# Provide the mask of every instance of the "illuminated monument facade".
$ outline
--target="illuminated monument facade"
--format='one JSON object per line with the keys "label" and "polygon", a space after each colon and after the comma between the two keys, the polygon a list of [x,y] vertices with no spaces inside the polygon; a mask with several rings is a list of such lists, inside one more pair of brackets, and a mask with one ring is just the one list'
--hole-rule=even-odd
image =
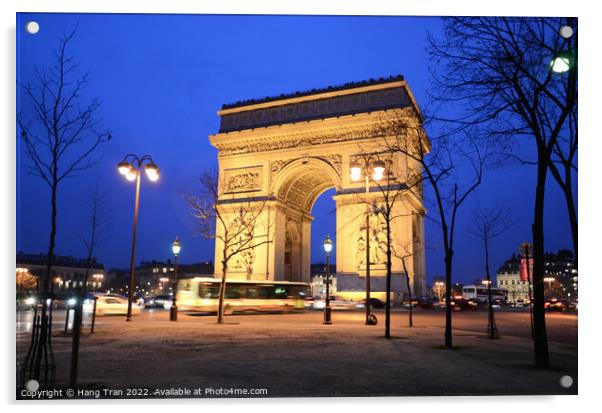
{"label": "illuminated monument facade", "polygon": [[[236,217],[242,206],[261,209],[254,236],[270,241],[234,257],[228,263],[228,279],[310,281],[311,209],[319,195],[331,188],[336,188],[336,261],[338,294],[360,300],[365,292],[366,257],[365,240],[366,204],[380,201],[383,192],[372,182],[369,194],[365,193],[365,180],[353,181],[350,175],[350,164],[365,161],[375,153],[382,153],[383,139],[372,134],[385,119],[402,118],[418,126],[420,111],[405,80],[400,76],[296,94],[226,105],[218,112],[221,122],[219,133],[210,136],[210,142],[218,149],[220,206],[223,214]],[[424,225],[424,209],[421,196],[416,191],[404,190],[394,205],[394,215],[398,216],[392,223],[392,245],[403,253],[394,255],[392,262],[392,290],[397,301],[407,289],[400,255],[410,255],[406,262],[414,295],[425,292]],[[384,298],[385,285],[386,239],[382,219],[375,215],[370,218],[370,267],[372,296]],[[387,172],[403,187],[420,168],[407,157],[398,154],[387,160]],[[215,263],[216,273],[220,273],[224,245],[216,239]],[[218,224],[217,231],[224,231]]]}

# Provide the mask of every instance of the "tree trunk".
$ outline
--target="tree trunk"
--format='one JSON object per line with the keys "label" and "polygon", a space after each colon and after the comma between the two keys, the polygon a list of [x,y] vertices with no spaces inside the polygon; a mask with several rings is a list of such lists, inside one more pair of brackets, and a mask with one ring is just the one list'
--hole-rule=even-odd
{"label": "tree trunk", "polygon": [[48,364],[53,358],[51,346],[51,340],[49,320],[52,312],[52,299],[48,307],[48,298],[52,298],[51,295],[53,282],[52,277],[52,272],[55,246],[57,213],[57,189],[58,183],[56,177],[56,166],[55,164],[53,180],[53,184],[51,187],[51,228],[47,258],[45,278],[42,283],[43,287],[41,296],[42,302],[42,315],[40,321],[38,345],[35,354],[33,354],[34,360],[34,369],[32,378],[41,381],[42,360],[44,363],[44,372],[45,378],[44,383],[49,384],[46,380],[48,369],[53,367]]}
{"label": "tree trunk", "polygon": [[222,277],[220,285],[217,316],[217,323],[219,324],[223,323],[223,315],[224,299],[226,287],[227,262],[227,261],[223,260],[222,263]]}
{"label": "tree trunk", "polygon": [[549,367],[549,360],[544,303],[544,281],[543,281],[545,269],[544,256],[544,229],[543,225],[544,217],[544,208],[545,186],[547,171],[547,162],[544,162],[546,156],[540,153],[539,158],[535,205],[534,220],[532,228],[533,236],[533,256],[534,260],[533,277],[533,312],[534,334],[534,347],[535,363],[536,367],[545,368]]}
{"label": "tree trunk", "polygon": [[71,355],[70,378],[70,387],[74,390],[77,386],[77,379],[79,360],[80,341],[83,318],[83,304],[87,290],[87,285],[91,263],[91,254],[88,255],[87,266],[83,282],[83,285],[79,292],[77,301],[74,310],[74,316],[72,332],[72,348]]}
{"label": "tree trunk", "polygon": [[491,288],[492,280],[490,275],[489,264],[489,243],[488,239],[489,235],[485,234],[484,242],[485,246],[485,263],[486,277],[488,284],[487,288],[488,298],[488,337],[492,339],[497,338],[497,329],[494,316],[492,298],[492,293]]}
{"label": "tree trunk", "polygon": [[392,255],[391,250],[390,222],[390,218],[388,215],[386,224],[387,246],[386,257],[387,255],[386,272],[386,306],[385,329],[385,338],[391,338],[390,331],[391,294],[391,259]]}
{"label": "tree trunk", "polygon": [[406,275],[406,283],[408,291],[409,299],[409,327],[413,327],[413,306],[412,302],[413,298],[410,282],[409,274],[407,268],[405,258],[403,258],[402,261],[403,268]]}
{"label": "tree trunk", "polygon": [[451,286],[452,264],[453,251],[447,251],[445,258],[445,276],[446,290],[445,295],[446,299],[445,336],[445,345],[448,349],[453,347],[452,334],[452,319],[451,296]]}
{"label": "tree trunk", "polygon": [[[575,268],[578,268],[578,228],[577,213],[575,205],[571,182],[571,178],[567,176],[567,186],[564,190],[565,200],[566,200],[571,230],[573,244],[574,254],[574,260]],[[570,174],[570,170],[566,173]]]}

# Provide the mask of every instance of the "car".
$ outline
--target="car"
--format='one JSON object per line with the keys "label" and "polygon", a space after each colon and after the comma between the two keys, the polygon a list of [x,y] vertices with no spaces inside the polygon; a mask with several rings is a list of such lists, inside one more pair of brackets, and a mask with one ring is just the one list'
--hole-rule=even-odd
{"label": "car", "polygon": [[[478,310],[478,304],[471,300],[465,299],[460,296],[456,296],[450,301],[452,311],[471,310]],[[445,301],[440,304],[440,308],[445,309],[446,305]]]}
{"label": "car", "polygon": [[[363,308],[363,303],[346,300],[342,299],[342,297],[332,295],[334,296],[330,296],[330,308],[333,310],[352,310],[358,308]],[[324,297],[318,297],[320,298],[314,299],[312,308],[319,310],[324,309],[326,304]]]}
{"label": "car", "polygon": [[[96,316],[111,315],[126,315],[128,308],[128,299],[125,297],[113,294],[108,294],[104,295],[96,295]],[[92,313],[94,310],[94,299],[85,299],[83,306],[84,313]],[[137,305],[132,305],[132,315],[139,314],[141,311],[141,306]]]}
{"label": "car", "polygon": [[[385,303],[381,300],[377,298],[371,297],[370,300],[370,304],[371,308],[377,309],[381,309],[385,307]],[[365,305],[366,299],[362,299],[358,304],[362,304],[358,307],[365,308]]]}
{"label": "car", "polygon": [[544,308],[550,311],[566,311],[568,305],[566,300],[556,299],[558,298],[553,298],[545,301],[544,306]]}
{"label": "car", "polygon": [[165,305],[167,301],[171,307],[172,297],[168,295],[158,295],[153,297],[148,297],[144,300],[144,304],[145,308],[165,308]]}

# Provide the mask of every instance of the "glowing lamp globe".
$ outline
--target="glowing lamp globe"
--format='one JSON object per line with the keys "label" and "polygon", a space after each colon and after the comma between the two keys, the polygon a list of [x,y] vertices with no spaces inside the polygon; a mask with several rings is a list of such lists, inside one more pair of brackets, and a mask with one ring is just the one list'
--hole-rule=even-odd
{"label": "glowing lamp globe", "polygon": [[327,254],[329,254],[332,250],[332,240],[331,240],[329,235],[328,234],[324,242],[324,249]]}

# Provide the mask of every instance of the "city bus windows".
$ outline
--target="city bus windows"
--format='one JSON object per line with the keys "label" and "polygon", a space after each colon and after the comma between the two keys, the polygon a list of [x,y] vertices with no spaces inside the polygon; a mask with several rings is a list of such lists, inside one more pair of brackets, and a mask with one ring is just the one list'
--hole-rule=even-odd
{"label": "city bus windows", "polygon": [[275,298],[282,299],[288,298],[288,295],[286,289],[282,287],[276,287],[274,293],[275,291]]}
{"label": "city bus windows", "polygon": [[200,284],[199,287],[199,297],[203,299],[214,299],[219,297],[219,286],[207,283],[208,284]]}
{"label": "city bus windows", "polygon": [[272,285],[268,286],[260,286],[260,291],[259,289],[260,297],[263,299],[272,299],[276,297],[275,292],[275,287]]}
{"label": "city bus windows", "polygon": [[225,298],[230,299],[239,299],[240,297],[240,289],[238,285],[227,285],[226,288]]}
{"label": "city bus windows", "polygon": [[249,287],[246,290],[246,298],[249,299],[257,299],[259,298],[259,294],[257,288]]}

